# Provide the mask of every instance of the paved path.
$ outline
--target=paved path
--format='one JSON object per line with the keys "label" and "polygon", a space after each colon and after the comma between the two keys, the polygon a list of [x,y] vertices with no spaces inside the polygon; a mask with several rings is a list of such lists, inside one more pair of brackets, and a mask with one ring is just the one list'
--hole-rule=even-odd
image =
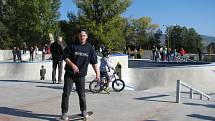
{"label": "paved path", "polygon": [[[142,91],[124,91],[119,93],[113,92],[110,94],[92,94],[87,89],[87,98],[88,110],[94,112],[93,117],[94,121],[200,121],[204,120],[209,121],[215,121],[215,101],[203,101],[199,100],[197,95],[194,100],[187,99],[188,95],[184,93],[182,96],[183,98],[181,104],[175,103],[175,93],[174,89],[154,88],[153,89]],[[61,101],[62,88],[63,84],[50,84],[51,81],[18,81],[14,80],[10,81],[6,80],[0,80],[0,121],[58,121],[61,113],[60,105]],[[79,113],[79,107],[77,95],[76,93],[71,93],[70,99],[70,103],[69,114],[75,114]],[[214,97],[215,91],[210,93],[211,96]]]}

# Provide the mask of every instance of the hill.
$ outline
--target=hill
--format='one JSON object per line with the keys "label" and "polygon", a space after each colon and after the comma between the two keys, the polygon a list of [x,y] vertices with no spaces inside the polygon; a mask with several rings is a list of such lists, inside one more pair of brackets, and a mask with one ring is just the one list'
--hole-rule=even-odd
{"label": "hill", "polygon": [[[204,47],[208,46],[211,42],[214,42],[215,44],[215,37],[206,35],[200,35],[203,40],[202,42]],[[161,42],[163,46],[165,41],[165,36],[167,35],[163,34],[161,36]]]}

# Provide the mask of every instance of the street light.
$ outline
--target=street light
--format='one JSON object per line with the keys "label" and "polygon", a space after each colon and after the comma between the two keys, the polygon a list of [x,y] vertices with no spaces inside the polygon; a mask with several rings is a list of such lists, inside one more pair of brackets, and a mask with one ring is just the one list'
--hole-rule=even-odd
{"label": "street light", "polygon": [[166,35],[165,39],[167,39],[167,48],[171,48],[170,47],[169,34],[169,27],[171,26],[164,25],[162,26],[166,27],[166,32],[165,30]]}
{"label": "street light", "polygon": [[167,47],[170,48],[171,48],[171,47],[170,34],[169,36],[170,32],[169,34],[171,28],[175,26],[177,26],[177,24],[174,24],[170,25],[164,25],[162,26],[166,27],[166,31],[167,43]]}

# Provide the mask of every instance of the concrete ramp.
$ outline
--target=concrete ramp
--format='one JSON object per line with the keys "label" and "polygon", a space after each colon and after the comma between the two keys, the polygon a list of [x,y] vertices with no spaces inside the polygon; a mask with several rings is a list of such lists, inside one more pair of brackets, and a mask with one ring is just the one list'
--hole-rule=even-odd
{"label": "concrete ramp", "polygon": [[[156,87],[159,87],[176,88],[176,80],[181,80],[200,90],[204,91],[205,90],[214,90],[215,88],[215,65],[213,64],[207,64],[203,65],[190,65],[182,66],[160,67],[147,67],[147,68],[139,66],[139,67],[132,68],[128,68],[124,77],[123,78],[126,84],[127,89],[140,90],[144,90]],[[46,76],[46,80],[51,80],[52,74],[52,62],[53,61],[49,60],[48,61],[22,62],[0,62],[1,71],[0,76],[0,80],[39,80],[40,78],[39,72],[42,64],[46,68],[47,72]],[[86,81],[90,81],[95,78],[95,74],[93,69],[91,65],[89,65],[87,79]],[[64,69],[63,72],[64,74]],[[62,78],[63,80],[63,75]]]}
{"label": "concrete ramp", "polygon": [[46,80],[51,80],[52,66],[52,62],[50,61],[43,61],[39,62],[1,62],[0,64],[1,68],[0,79],[3,80],[39,80],[40,78],[40,69],[43,64],[46,69],[47,73],[46,74]]}
{"label": "concrete ramp", "polygon": [[[46,73],[45,80],[52,80],[52,60],[45,60],[47,61],[43,61],[23,62],[13,62],[9,61],[5,62],[0,62],[1,71],[0,76],[0,80],[39,80],[40,78],[40,71],[42,64],[46,69]],[[87,77],[88,80],[91,80],[95,78],[95,75],[92,66],[89,65],[89,69]],[[63,70],[62,79],[63,81],[65,71],[64,70],[65,62],[63,62]],[[56,79],[58,75],[58,71],[56,71]]]}
{"label": "concrete ramp", "polygon": [[208,64],[208,65],[183,66],[165,67],[144,68],[129,68],[128,70],[128,74],[129,84],[133,86],[135,90],[143,90],[152,88],[160,86],[170,88],[176,88],[176,80],[182,80],[182,81],[187,83],[196,88],[202,90],[214,90],[215,88],[215,65]]}

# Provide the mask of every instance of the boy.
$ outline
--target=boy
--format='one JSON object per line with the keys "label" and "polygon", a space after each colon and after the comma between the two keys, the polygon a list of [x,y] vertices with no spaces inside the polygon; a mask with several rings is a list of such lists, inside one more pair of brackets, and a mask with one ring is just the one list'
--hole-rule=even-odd
{"label": "boy", "polygon": [[114,69],[111,65],[109,61],[109,57],[107,56],[109,56],[109,52],[107,50],[103,50],[102,52],[102,56],[103,56],[100,61],[100,71],[101,75],[105,75],[105,76],[107,79],[107,87],[103,90],[108,93],[110,92],[110,90],[109,86],[110,80],[108,73],[109,71],[110,73],[110,69],[114,70]]}
{"label": "boy", "polygon": [[40,80],[44,80],[45,78],[46,70],[42,64],[40,71],[40,76],[41,76]]}

